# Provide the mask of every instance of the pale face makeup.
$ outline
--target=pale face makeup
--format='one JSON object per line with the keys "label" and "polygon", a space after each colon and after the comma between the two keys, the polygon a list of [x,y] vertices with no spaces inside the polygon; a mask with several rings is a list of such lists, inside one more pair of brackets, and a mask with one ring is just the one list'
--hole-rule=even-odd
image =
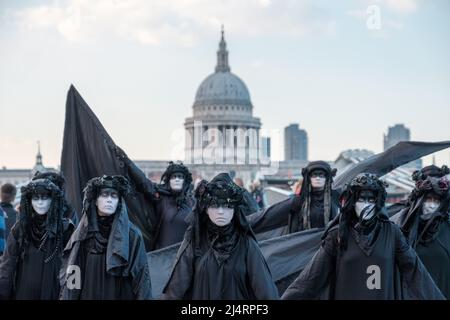
{"label": "pale face makeup", "polygon": [[42,215],[46,214],[49,210],[51,205],[52,199],[50,196],[46,195],[34,195],[33,194],[31,203],[34,210],[37,214]]}
{"label": "pale face makeup", "polygon": [[321,170],[315,170],[311,173],[310,177],[311,185],[313,189],[320,190],[324,189],[326,181],[326,175],[325,171]]}
{"label": "pale face makeup", "polygon": [[99,195],[96,201],[97,211],[100,216],[107,216],[111,215],[115,213],[117,209],[119,201],[119,194],[117,190],[110,188],[105,188],[101,190]]}
{"label": "pale face makeup", "polygon": [[234,213],[234,208],[232,208],[221,206],[210,206],[212,207],[208,207],[207,212],[208,215],[210,220],[216,225],[220,227],[228,225],[231,221],[233,217]]}
{"label": "pale face makeup", "polygon": [[181,191],[183,187],[184,181],[184,175],[180,173],[175,173],[171,175],[169,182],[170,184],[170,188],[174,191]]}
{"label": "pale face makeup", "polygon": [[440,198],[435,195],[430,194],[425,197],[422,207],[422,213],[421,218],[427,220],[432,217],[433,214],[437,211],[440,206],[441,203]]}

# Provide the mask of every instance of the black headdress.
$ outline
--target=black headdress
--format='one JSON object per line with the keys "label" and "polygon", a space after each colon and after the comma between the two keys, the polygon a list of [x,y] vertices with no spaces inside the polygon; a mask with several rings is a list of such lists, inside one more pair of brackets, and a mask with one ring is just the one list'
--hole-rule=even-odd
{"label": "black headdress", "polygon": [[175,162],[171,161],[170,160],[169,165],[163,174],[161,178],[161,183],[164,184],[168,184],[172,175],[175,173],[179,173],[183,174],[184,178],[184,183],[190,185],[192,182],[192,176],[188,168],[180,161]]}
{"label": "black headdress", "polygon": [[[87,213],[89,217],[90,209],[95,208],[95,202],[99,195],[101,190],[105,188],[111,188],[117,190],[121,199],[126,197],[131,192],[131,188],[128,180],[124,176],[116,175],[111,176],[107,175],[102,176],[93,178],[88,181],[86,186],[84,190],[83,189],[84,194],[82,214]],[[118,207],[116,212],[120,212],[120,207]],[[122,201],[119,201],[119,206],[120,206]]]}
{"label": "black headdress", "polygon": [[327,162],[323,161],[314,161],[309,163],[306,167],[302,169],[302,174],[303,178],[300,197],[297,199],[299,200],[296,206],[294,211],[299,211],[300,209],[301,214],[300,221],[303,225],[303,229],[311,229],[310,217],[310,213],[311,199],[310,195],[312,191],[311,181],[310,180],[312,171],[319,170],[325,171],[326,179],[324,190],[324,222],[326,226],[330,220],[331,214],[331,205],[332,207],[331,198],[333,178],[336,174],[337,170],[332,168]]}
{"label": "black headdress", "polygon": [[71,204],[67,200],[65,193],[65,185],[66,181],[64,176],[63,176],[62,172],[56,172],[52,171],[46,172],[41,172],[37,171],[31,180],[44,179],[48,179],[52,182],[62,191],[64,200],[64,205],[63,203],[64,209],[63,216],[72,220],[73,223],[77,224],[78,220],[76,213]]}
{"label": "black headdress", "polygon": [[56,185],[60,190],[64,192],[65,188],[65,179],[62,173],[55,172],[49,171],[51,172],[41,172],[37,171],[33,177],[32,180],[43,179],[48,179]]}
{"label": "black headdress", "polygon": [[180,161],[174,162],[170,160],[169,165],[161,177],[161,187],[157,190],[167,193],[173,194],[170,187],[170,180],[171,176],[175,173],[181,173],[184,178],[183,186],[181,190],[177,192],[176,201],[178,206],[183,205],[187,200],[187,198],[191,196],[191,191],[192,175],[188,168]]}
{"label": "black headdress", "polygon": [[243,196],[244,190],[234,183],[231,178],[227,173],[220,173],[208,183],[200,184],[196,191],[197,202],[194,211],[193,219],[189,228],[190,236],[194,238],[194,244],[197,249],[200,245],[200,234],[201,230],[206,230],[209,219],[207,212],[207,208],[211,206],[218,205],[229,206],[234,208],[234,215],[232,221],[237,232],[254,236],[245,216],[243,207],[246,205]]}
{"label": "black headdress", "polygon": [[450,174],[450,169],[446,166],[444,165],[440,168],[434,165],[430,165],[425,167],[420,170],[416,170],[412,175],[413,180],[415,181],[424,180],[428,177],[431,177],[440,178],[446,175]]}
{"label": "black headdress", "polygon": [[63,237],[63,196],[61,190],[52,182],[48,179],[36,179],[21,188],[20,218],[19,219],[19,241],[20,245],[32,243],[32,235],[33,219],[39,218],[36,213],[35,213],[31,203],[33,195],[46,195],[52,199],[51,205],[49,210],[45,216],[45,231],[40,240],[39,238],[39,250],[43,249],[49,239],[55,239],[54,248],[49,248],[51,250],[45,260],[46,263],[52,260],[57,253],[62,250],[63,242],[62,235]]}
{"label": "black headdress", "polygon": [[330,225],[329,228],[333,227],[334,225],[339,224],[339,229],[338,233],[339,245],[342,251],[346,250],[347,247],[349,231],[351,222],[354,218],[355,212],[355,204],[362,190],[369,190],[374,192],[376,199],[374,220],[378,217],[380,213],[384,212],[387,194],[386,190],[387,184],[383,181],[379,179],[377,175],[366,173],[360,173],[346,185],[340,198],[341,206],[342,206],[341,213]]}
{"label": "black headdress", "polygon": [[222,206],[235,207],[242,202],[243,198],[243,189],[234,183],[229,175],[225,173],[221,173],[213,179],[210,183],[206,184],[204,192],[199,200],[200,206],[206,208],[212,206]]}
{"label": "black headdress", "polygon": [[[417,241],[421,241],[424,235],[428,233],[427,237],[431,240],[436,236],[435,232],[440,223],[448,219],[450,185],[450,181],[444,176],[450,172],[447,166],[440,168],[433,165],[425,167],[421,170],[416,171],[412,174],[412,178],[415,182],[415,187],[409,196],[406,208],[402,212],[399,219],[399,225],[413,247],[417,244]],[[433,217],[427,221],[423,229],[419,235],[419,220],[424,200],[428,193],[433,193],[441,199],[441,204]]]}
{"label": "black headdress", "polygon": [[428,193],[432,192],[442,198],[448,197],[448,192],[450,184],[449,180],[444,176],[450,173],[448,166],[443,166],[441,169],[433,165],[425,167],[421,170],[416,171],[412,174],[412,178],[415,183],[415,187],[410,196],[409,201],[415,201],[424,195]]}

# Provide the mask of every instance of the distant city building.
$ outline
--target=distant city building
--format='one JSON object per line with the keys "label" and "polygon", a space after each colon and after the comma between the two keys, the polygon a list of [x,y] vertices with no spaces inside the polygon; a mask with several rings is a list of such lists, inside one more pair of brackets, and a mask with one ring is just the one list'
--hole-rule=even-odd
{"label": "distant city building", "polygon": [[34,167],[31,169],[9,169],[5,167],[0,169],[0,186],[6,183],[11,183],[17,186],[21,185],[28,182],[34,175],[37,171],[42,172],[53,171],[57,171],[53,168],[46,168],[43,164],[42,155],[40,149],[40,145],[38,141],[38,151],[36,157],[36,161]]}
{"label": "distant city building", "polygon": [[[410,129],[404,126],[404,124],[396,124],[393,126],[388,128],[388,132],[383,137],[383,145],[385,151],[398,143],[398,142],[405,141],[410,141]],[[421,169],[423,167],[421,158],[411,162],[401,167],[408,168]]]}
{"label": "distant city building", "polygon": [[405,124],[396,124],[393,126],[388,128],[388,133],[384,135],[383,143],[385,151],[396,144],[401,141],[410,141],[410,130],[403,125]]}
{"label": "distant city building", "polygon": [[205,78],[198,87],[193,105],[193,116],[185,119],[186,140],[185,145],[185,163],[192,171],[194,175],[206,179],[210,179],[219,172],[233,172],[247,184],[254,179],[261,167],[267,164],[261,157],[262,147],[269,153],[270,142],[261,139],[260,132],[261,124],[260,119],[253,116],[253,106],[247,86],[238,76],[231,72],[228,55],[227,45],[222,28],[217,57],[217,62],[214,72]]}
{"label": "distant city building", "polygon": [[[414,187],[414,183],[412,180],[411,176],[415,168],[399,167],[390,172],[382,177],[382,180],[388,183],[387,194],[388,194],[387,203],[390,204],[403,200],[408,196]],[[363,149],[353,149],[342,151],[336,160],[334,165],[338,171],[338,174],[341,174],[355,165],[371,156],[375,155],[375,153],[371,151]]]}
{"label": "distant city building", "polygon": [[271,156],[271,138],[269,137],[261,137],[261,152],[264,158],[265,157],[270,158]]}
{"label": "distant city building", "polygon": [[301,160],[308,161],[308,143],[307,132],[304,130],[299,128],[299,124],[291,124],[284,129],[285,158],[286,161],[293,160]]}

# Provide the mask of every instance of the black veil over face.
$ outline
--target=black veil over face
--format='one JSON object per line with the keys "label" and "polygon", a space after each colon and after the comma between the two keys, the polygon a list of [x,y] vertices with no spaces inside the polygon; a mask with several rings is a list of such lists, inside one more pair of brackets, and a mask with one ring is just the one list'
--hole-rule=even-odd
{"label": "black veil over face", "polygon": [[447,166],[439,167],[432,165],[416,171],[412,174],[412,178],[415,183],[415,187],[408,198],[406,207],[398,214],[397,222],[401,229],[407,237],[413,248],[422,237],[419,233],[419,221],[425,199],[428,194],[435,194],[441,201],[440,205],[435,214],[428,221],[421,233],[427,233],[429,228],[438,230],[437,226],[442,222],[447,220],[449,215],[450,187],[450,181],[445,177],[450,171]]}
{"label": "black veil over face", "polygon": [[[327,230],[329,230],[337,224],[339,225],[339,245],[343,252],[347,247],[349,232],[352,222],[355,218],[355,204],[361,192],[366,190],[368,191],[372,191],[375,196],[375,214],[371,220],[375,221],[381,214],[386,215],[384,211],[387,194],[386,190],[387,184],[381,180],[376,175],[367,173],[361,173],[351,180],[346,186],[340,198],[341,206],[342,207],[340,215],[328,226]],[[326,235],[328,231],[323,234]]]}
{"label": "black veil over face", "polygon": [[446,176],[450,171],[447,166],[443,166],[440,168],[434,165],[433,165],[422,168],[424,169],[418,170],[412,174],[412,178],[415,183],[415,187],[409,197],[408,202],[413,205],[422,205],[425,196],[429,193],[433,193],[441,199],[441,205],[439,209],[442,213],[446,214],[448,213],[449,197],[449,191],[450,183]]}

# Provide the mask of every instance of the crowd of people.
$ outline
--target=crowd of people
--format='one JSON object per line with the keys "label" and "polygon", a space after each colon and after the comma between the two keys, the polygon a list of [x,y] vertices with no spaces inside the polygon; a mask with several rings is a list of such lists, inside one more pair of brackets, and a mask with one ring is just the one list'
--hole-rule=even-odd
{"label": "crowd of people", "polygon": [[[388,213],[386,206],[386,184],[377,175],[362,173],[353,178],[342,190],[333,190],[333,180],[337,171],[324,161],[313,161],[302,170],[302,182],[296,186],[292,197],[266,207],[260,183],[253,183],[247,191],[241,179],[222,172],[209,181],[203,180],[194,183],[190,171],[180,162],[170,162],[159,184],[148,179],[132,185],[126,177],[118,175],[104,175],[90,179],[84,187],[81,212],[77,212],[67,200],[64,177],[60,172],[37,173],[30,182],[21,188],[20,204],[17,212],[13,206],[17,191],[14,185],[6,184],[1,187],[0,222],[0,299],[61,299],[65,300],[94,299],[186,299],[190,300],[319,299],[448,299],[450,295],[450,236],[448,167],[428,166],[414,173],[415,188],[407,199],[396,207],[398,212]],[[323,229],[322,241],[318,251],[285,291],[279,293],[255,235],[285,225],[285,235],[313,229]],[[153,296],[148,261],[146,252],[165,248],[181,242],[168,282],[165,285],[161,296]],[[156,208],[153,219],[155,226],[150,249],[146,248],[140,229],[130,221],[126,199],[134,192],[139,192],[152,201]]]}

